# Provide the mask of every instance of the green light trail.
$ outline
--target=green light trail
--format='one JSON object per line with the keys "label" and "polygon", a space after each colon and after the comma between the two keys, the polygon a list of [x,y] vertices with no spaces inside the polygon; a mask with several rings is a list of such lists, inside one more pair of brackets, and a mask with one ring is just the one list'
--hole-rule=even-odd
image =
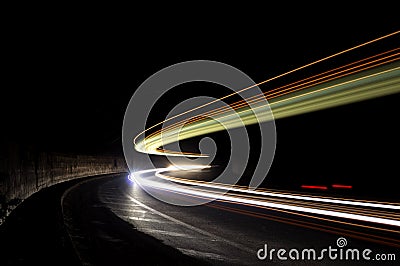
{"label": "green light trail", "polygon": [[270,99],[267,99],[269,103],[269,107],[261,100],[245,106],[235,109],[231,108],[223,112],[215,112],[215,114],[205,115],[211,119],[198,119],[190,123],[185,124],[181,122],[178,126],[168,128],[151,135],[145,138],[139,139],[135,144],[135,149],[140,152],[151,154],[158,154],[174,156],[189,156],[198,157],[207,155],[176,152],[163,150],[162,147],[171,143],[224,130],[237,128],[253,124],[267,122],[273,119],[278,119],[293,116],[366,100],[400,92],[400,62],[396,61],[391,63],[353,74],[326,82],[307,88]]}

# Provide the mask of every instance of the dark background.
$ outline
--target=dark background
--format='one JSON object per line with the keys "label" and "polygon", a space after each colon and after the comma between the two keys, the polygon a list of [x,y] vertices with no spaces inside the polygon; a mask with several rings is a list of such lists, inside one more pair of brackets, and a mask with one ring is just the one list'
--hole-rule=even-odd
{"label": "dark background", "polygon": [[[204,59],[218,61],[229,64],[241,70],[258,82],[340,51],[395,31],[399,29],[398,17],[377,10],[354,17],[351,12],[344,14],[335,13],[329,16],[323,12],[298,13],[294,16],[286,13],[270,17],[275,11],[269,10],[259,14],[248,12],[246,17],[225,11],[226,17],[219,14],[181,15],[167,14],[163,17],[159,17],[148,10],[136,9],[131,14],[83,13],[52,14],[48,16],[37,15],[25,20],[18,16],[7,19],[3,50],[5,79],[2,87],[1,108],[2,116],[1,143],[16,143],[41,150],[62,151],[77,153],[122,153],[121,130],[125,109],[135,89],[153,73],[172,64],[190,60]],[[394,185],[398,173],[396,168],[399,146],[398,113],[397,106],[399,95],[391,96],[284,119],[276,121],[278,139],[276,154],[268,181],[271,187],[298,188],[304,181],[314,184],[348,183],[353,184],[358,193],[375,197],[397,197]],[[371,53],[368,49],[355,52],[332,63],[334,65]],[[193,96],[203,95],[215,96],[221,93],[211,89],[203,91],[192,90]],[[385,43],[382,47],[370,47],[381,51],[384,46],[399,46],[398,38]],[[174,97],[164,99],[168,105],[173,106]],[[321,72],[315,66],[311,71]],[[137,17],[142,11],[145,15]]]}

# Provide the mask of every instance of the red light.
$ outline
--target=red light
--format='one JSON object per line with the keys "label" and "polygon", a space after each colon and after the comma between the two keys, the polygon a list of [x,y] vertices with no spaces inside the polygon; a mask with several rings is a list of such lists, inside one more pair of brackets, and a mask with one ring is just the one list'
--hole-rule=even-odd
{"label": "red light", "polygon": [[332,185],[333,188],[346,189],[352,189],[352,186],[350,185],[333,184]]}
{"label": "red light", "polygon": [[301,185],[301,188],[312,189],[326,190],[328,189],[327,186],[323,186],[309,185]]}

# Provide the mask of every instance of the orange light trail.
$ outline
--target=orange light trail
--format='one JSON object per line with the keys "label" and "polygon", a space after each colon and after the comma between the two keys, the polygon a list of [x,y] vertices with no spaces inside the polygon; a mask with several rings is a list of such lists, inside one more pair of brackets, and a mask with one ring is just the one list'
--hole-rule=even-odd
{"label": "orange light trail", "polygon": [[[398,84],[400,64],[399,47],[324,72],[241,100],[194,116],[190,118],[173,123],[155,131],[138,141],[138,137],[153,128],[181,115],[188,113],[236,94],[231,94],[171,117],[143,131],[134,138],[135,149],[140,152],[178,156],[201,157],[207,157],[208,155],[189,152],[177,152],[168,150],[163,147],[167,144],[191,137],[256,123],[261,123],[270,120],[318,110],[358,101],[400,92],[400,85]],[[376,83],[371,85],[362,85],[364,79]],[[383,79],[379,76],[387,76],[388,83],[378,83]],[[266,100],[270,101],[271,113],[265,105]],[[233,114],[241,118],[241,123]],[[348,86],[347,90],[343,90],[343,86]],[[325,93],[329,89],[330,96]],[[356,83],[360,84],[355,88]]]}
{"label": "orange light trail", "polygon": [[[398,51],[400,48],[396,48],[371,57],[360,60],[316,75],[270,90],[261,94],[255,95],[240,101],[209,111],[188,120],[185,120],[174,123],[156,131],[147,136],[146,138],[150,138],[157,134],[159,134],[163,131],[176,129],[176,128],[206,119],[216,115],[231,111],[229,108],[237,110],[243,107],[246,107],[250,104],[254,104],[266,99],[268,100],[294,92],[306,89],[316,85],[349,75],[385,64],[399,60],[400,53],[396,53],[364,63],[362,62],[393,52]],[[357,63],[363,63],[355,66],[353,66]],[[349,67],[346,69],[342,68]],[[170,120],[168,119],[163,122]]]}
{"label": "orange light trail", "polygon": [[300,70],[311,66],[327,60],[340,55],[370,44],[392,36],[400,33],[400,31],[396,31],[392,33],[390,33],[372,40],[352,47],[331,55],[325,57],[307,64],[284,73],[268,79],[242,89],[236,92],[227,95],[221,98],[199,106],[197,107],[169,118],[150,127],[139,134],[133,141],[136,142],[137,137],[143,134],[147,131],[166,122],[167,121],[183,115],[211,104],[242,92],[258,86],[276,79],[283,77]]}
{"label": "orange light trail", "polygon": [[150,127],[146,129],[135,137],[133,142],[136,146],[137,143],[137,139],[146,132],[170,120],[204,107],[232,96],[258,86],[277,79],[285,76],[295,72],[311,66],[322,62],[335,57],[349,52],[364,46],[371,44],[400,33],[400,30],[392,33],[374,39],[352,47],[331,55],[302,66],[286,72],[253,85],[249,86],[238,91],[227,95],[221,98],[199,106],[171,117]]}

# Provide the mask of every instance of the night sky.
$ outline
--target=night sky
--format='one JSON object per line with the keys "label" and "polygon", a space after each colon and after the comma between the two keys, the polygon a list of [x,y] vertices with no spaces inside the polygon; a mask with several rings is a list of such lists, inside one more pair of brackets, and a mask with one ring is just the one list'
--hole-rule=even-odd
{"label": "night sky", "polygon": [[[205,14],[201,17],[179,17],[173,22],[163,20],[153,25],[146,23],[151,17],[135,21],[123,16],[98,16],[105,19],[68,16],[59,19],[55,13],[51,18],[11,23],[10,37],[5,40],[7,47],[4,51],[7,57],[5,75],[9,82],[3,83],[2,112],[3,116],[2,141],[34,146],[40,150],[79,152],[121,152],[121,130],[124,112],[130,98],[137,87],[152,74],[169,65],[189,60],[208,59],[229,64],[241,70],[258,82],[342,50],[398,30],[398,16],[385,16],[384,20],[375,18],[377,14],[368,14],[345,21],[338,13],[332,16],[296,16],[288,23],[282,23],[286,18],[272,19],[261,16],[238,19],[234,15],[211,22]],[[397,95],[277,121],[277,152],[270,174],[276,176],[312,176],[313,180],[330,180],[336,177],[361,180],[364,174],[368,174],[368,183],[372,184],[372,175],[393,176],[383,180],[390,180],[395,177],[395,158],[390,153],[397,154],[399,146],[397,138],[399,132],[396,125],[398,95]],[[194,94],[212,93],[210,89]],[[164,100],[172,106],[173,98]],[[361,56],[353,52],[354,57]]]}

